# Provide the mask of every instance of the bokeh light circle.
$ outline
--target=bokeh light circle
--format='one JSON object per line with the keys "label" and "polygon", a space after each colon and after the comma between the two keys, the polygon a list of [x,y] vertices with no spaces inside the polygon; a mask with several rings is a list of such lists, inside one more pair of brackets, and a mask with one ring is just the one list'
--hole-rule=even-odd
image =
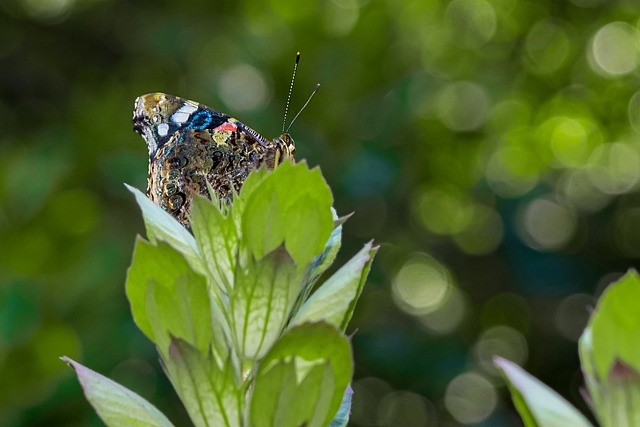
{"label": "bokeh light circle", "polygon": [[415,204],[414,213],[421,225],[426,229],[436,234],[449,235],[463,232],[469,225],[473,219],[474,212],[472,203],[464,192],[454,186],[438,185],[434,185],[423,188],[415,198]]}
{"label": "bokeh light circle", "polygon": [[587,212],[595,212],[600,210],[610,202],[612,196],[601,191],[594,185],[589,178],[589,172],[585,169],[568,170],[564,173],[558,183],[558,187],[557,191],[565,199],[579,210]]}
{"label": "bokeh light circle", "polygon": [[452,37],[451,43],[460,46],[470,48],[477,48],[489,42],[495,33],[497,25],[497,20],[495,11],[492,5],[488,2],[484,0],[454,0],[450,2],[445,11],[445,17],[449,22],[449,24],[454,30]]}
{"label": "bokeh light circle", "polygon": [[536,23],[529,32],[525,41],[525,49],[528,61],[525,61],[525,65],[533,72],[537,74],[551,74],[556,72],[566,63],[569,56],[571,44],[565,30],[558,21],[550,19],[545,19]]}
{"label": "bokeh light circle", "polygon": [[629,120],[633,128],[636,132],[640,133],[640,91],[638,91],[630,98],[628,106],[628,110]]}
{"label": "bokeh light circle", "polygon": [[482,205],[474,205],[473,210],[472,218],[469,222],[468,226],[453,236],[456,245],[466,253],[473,255],[486,255],[496,250],[502,241],[504,230],[502,219],[495,209]]}
{"label": "bokeh light circle", "polygon": [[350,421],[358,425],[379,425],[378,410],[381,401],[388,395],[393,392],[393,388],[386,382],[380,378],[372,377],[364,377],[354,382],[352,387],[354,391]]}
{"label": "bokeh light circle", "polygon": [[458,287],[451,287],[448,296],[438,309],[425,314],[419,315],[418,319],[423,326],[429,332],[434,335],[444,335],[452,333],[458,328],[467,315],[469,306],[468,298]]}
{"label": "bokeh light circle", "polygon": [[440,91],[436,105],[437,115],[440,120],[445,126],[454,131],[460,132],[473,131],[483,126],[488,116],[491,105],[488,94],[481,86],[473,82],[465,81],[461,81],[452,83],[446,86]]}
{"label": "bokeh light circle", "polygon": [[640,178],[640,156],[634,147],[628,144],[620,142],[615,142],[596,147],[590,157],[588,170],[589,178],[594,186],[604,193],[612,195],[626,193],[632,189],[637,185]]}
{"label": "bokeh light circle", "polygon": [[75,0],[22,0],[22,4],[25,10],[34,18],[49,22],[59,22],[65,18],[74,6]]}
{"label": "bokeh light circle", "polygon": [[229,68],[223,72],[219,80],[218,87],[219,95],[225,103],[234,111],[244,111],[253,110],[264,106],[269,102],[270,92],[265,79],[262,73],[255,68],[247,64],[239,64]]}
{"label": "bokeh light circle", "polygon": [[499,356],[512,361],[522,366],[526,361],[528,357],[528,346],[527,341],[523,334],[510,326],[500,325],[491,328],[481,334],[474,347],[474,352],[478,362],[483,371],[489,374],[496,376],[500,375],[493,363],[493,357]]}
{"label": "bokeh light circle", "polygon": [[399,308],[412,315],[423,315],[439,309],[445,302],[453,286],[449,272],[442,264],[430,257],[422,256],[408,261],[401,268],[396,275],[392,283],[392,296]]}
{"label": "bokeh light circle", "polygon": [[424,397],[415,393],[407,391],[397,391],[389,394],[382,399],[378,408],[378,417],[380,426],[427,427],[433,425],[431,421],[434,420],[433,407]]}
{"label": "bokeh light circle", "polygon": [[589,53],[590,64],[593,70],[605,77],[616,77],[628,74],[634,71],[637,67],[640,60],[640,55],[638,49],[638,30],[627,23],[623,22],[612,22],[601,27],[595,34],[592,40]]}
{"label": "bokeh light circle", "polygon": [[479,423],[486,419],[494,410],[497,404],[497,396],[494,385],[482,375],[474,372],[468,372],[460,375],[453,379],[448,385],[445,392],[444,402],[447,409],[452,416],[460,423],[465,424]]}
{"label": "bokeh light circle", "polygon": [[540,197],[528,203],[522,212],[521,217],[521,228],[519,228],[519,232],[524,241],[531,247],[541,250],[555,250],[565,246],[573,236],[577,227],[577,216],[573,209],[560,203],[552,198],[544,197]]}
{"label": "bokeh light circle", "polygon": [[595,300],[593,296],[587,294],[580,293],[569,296],[563,299],[557,306],[554,317],[554,322],[556,327],[563,337],[573,342],[577,342],[585,328],[590,317],[590,311],[595,305]]}
{"label": "bokeh light circle", "polygon": [[494,192],[501,197],[509,198],[518,197],[526,193],[536,186],[539,180],[538,164],[532,157],[532,153],[523,147],[506,145],[500,147],[492,154],[487,163],[486,168],[485,175],[489,184]]}

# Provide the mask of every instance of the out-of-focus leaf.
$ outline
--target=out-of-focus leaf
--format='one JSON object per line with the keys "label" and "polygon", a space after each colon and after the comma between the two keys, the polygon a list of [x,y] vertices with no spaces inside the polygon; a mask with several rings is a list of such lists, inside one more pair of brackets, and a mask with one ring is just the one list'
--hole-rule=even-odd
{"label": "out-of-focus leaf", "polygon": [[242,411],[244,403],[244,390],[235,374],[235,370],[228,360],[223,366],[219,366],[213,355],[202,352],[181,339],[173,338],[169,349],[168,356],[163,356],[164,365],[168,375],[176,391],[187,409],[193,423],[198,427],[210,427],[214,426],[229,427],[242,427]]}
{"label": "out-of-focus leaf", "polygon": [[301,287],[303,275],[297,267],[285,249],[281,247],[257,261],[252,255],[248,255],[236,268],[235,286],[229,297],[229,308],[231,319],[232,333],[241,356],[246,359],[253,359],[262,357],[269,349],[281,333]]}
{"label": "out-of-focus leaf", "polygon": [[532,376],[515,364],[503,358],[495,357],[494,362],[503,374],[509,386],[514,404],[521,416],[526,427],[583,427],[592,426],[590,421],[556,392]]}
{"label": "out-of-focus leaf", "polygon": [[[334,327],[326,323],[304,323],[287,331],[273,347],[261,362],[257,375],[251,406],[251,419],[255,427],[279,427],[284,425],[299,426],[304,422],[309,426],[326,426],[334,417],[340,407],[344,392],[348,385],[352,374],[351,348],[347,339]],[[298,424],[280,424],[285,422]],[[294,414],[286,413],[295,410]]]}
{"label": "out-of-focus leaf", "polygon": [[302,306],[292,321],[292,325],[323,320],[344,331],[350,319],[367,277],[369,270],[377,249],[372,247],[372,243],[368,242],[361,251],[335,273],[323,284],[311,296]]}
{"label": "out-of-focus leaf", "polygon": [[133,193],[142,212],[147,232],[147,236],[150,241],[154,243],[160,240],[166,241],[183,254],[185,258],[194,270],[203,274],[205,270],[201,260],[198,247],[194,238],[179,222],[168,213],[154,203],[144,194],[134,187],[125,184],[126,188]]}
{"label": "out-of-focus leaf", "polygon": [[150,403],[134,392],[66,357],[62,357],[62,360],[69,364],[75,371],[84,391],[85,395],[100,417],[109,427],[173,427],[172,423],[157,409]]}

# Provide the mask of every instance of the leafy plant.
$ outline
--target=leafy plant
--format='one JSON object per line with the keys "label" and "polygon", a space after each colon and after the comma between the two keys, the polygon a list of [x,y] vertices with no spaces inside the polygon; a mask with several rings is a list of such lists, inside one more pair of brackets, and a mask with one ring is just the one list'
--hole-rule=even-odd
{"label": "leafy plant", "polygon": [[[595,416],[603,427],[611,427],[640,426],[640,303],[640,277],[635,270],[630,270],[627,274],[607,289],[601,297],[579,342],[579,352],[586,388],[584,395]],[[556,393],[513,363],[497,357],[495,362],[504,375],[508,383],[514,403],[527,426],[539,426],[544,427],[589,426],[593,425],[581,413]]]}
{"label": "leafy plant", "polygon": [[[349,384],[353,368],[350,342],[344,334],[377,249],[369,242],[349,261],[319,286],[317,281],[332,264],[340,247],[343,218],[337,218],[332,208],[332,195],[318,168],[309,170],[305,163],[293,164],[286,162],[273,171],[261,170],[253,172],[231,204],[222,203],[212,194],[212,201],[199,197],[193,200],[191,211],[192,234],[135,188],[129,187],[142,210],[149,240],[138,237],[127,279],[126,290],[135,322],[147,337],[156,344],[164,370],[196,426],[251,426],[255,427],[346,426],[352,394]],[[171,426],[170,421],[142,397],[70,359],[64,358],[75,370],[86,396],[104,422],[110,426]]]}

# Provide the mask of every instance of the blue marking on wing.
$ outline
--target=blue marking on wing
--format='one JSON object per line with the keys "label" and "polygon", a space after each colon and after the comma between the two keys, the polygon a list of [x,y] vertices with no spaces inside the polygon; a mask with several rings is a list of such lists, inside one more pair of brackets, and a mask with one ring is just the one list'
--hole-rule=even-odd
{"label": "blue marking on wing", "polygon": [[189,122],[186,127],[189,129],[196,129],[200,130],[205,129],[212,123],[213,119],[212,114],[208,111],[202,110],[195,113],[191,118]]}

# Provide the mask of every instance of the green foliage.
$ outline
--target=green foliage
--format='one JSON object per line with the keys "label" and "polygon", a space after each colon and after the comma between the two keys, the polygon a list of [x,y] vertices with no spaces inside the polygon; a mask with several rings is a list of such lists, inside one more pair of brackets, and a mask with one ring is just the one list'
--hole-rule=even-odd
{"label": "green foliage", "polygon": [[596,415],[603,426],[631,426],[640,425],[640,343],[638,339],[640,335],[640,277],[635,270],[631,270],[618,281],[607,288],[601,297],[587,327],[581,337],[579,344],[579,353],[585,380]]}
{"label": "green foliage", "polygon": [[338,410],[352,373],[351,351],[348,339],[327,323],[306,323],[289,329],[269,352],[261,363],[257,375],[251,406],[251,415],[252,425],[256,427],[296,427],[302,425],[321,427],[327,426]]}
{"label": "green foliage", "polygon": [[[640,309],[637,303],[640,297],[640,277],[635,270],[631,270],[617,282],[609,286],[600,299],[587,327],[580,338],[579,349],[581,362],[591,407],[603,427],[616,427],[635,426],[640,424],[640,346],[637,339],[640,332]],[[524,421],[526,426],[554,427],[573,426],[588,426],[592,425],[579,412],[552,390],[514,364],[498,357],[495,363],[501,370],[508,382],[514,402]]]}
{"label": "green foliage", "polygon": [[159,411],[155,407],[135,393],[124,387],[68,358],[63,356],[62,360],[69,364],[75,371],[82,386],[86,397],[96,410],[105,423],[109,426],[150,427],[173,427],[172,423]]}
{"label": "green foliage", "polygon": [[544,384],[513,363],[501,358],[496,358],[495,362],[507,381],[514,403],[523,420],[526,427],[565,427],[569,426],[582,427],[592,426],[587,419],[561,396]]}
{"label": "green foliage", "polygon": [[[296,165],[286,162],[274,171],[256,170],[231,205],[222,204],[213,194],[213,201],[197,197],[193,202],[191,224],[195,238],[137,190],[130,187],[143,211],[149,241],[138,237],[127,278],[126,289],[134,319],[146,336],[157,345],[166,373],[196,426],[321,427],[328,425],[346,425],[352,392],[348,388],[353,370],[350,342],[343,334],[360,294],[377,248],[370,243],[312,293],[312,288],[320,276],[332,263],[340,246],[342,220],[334,221],[331,193],[318,168],[310,170],[304,162]],[[127,390],[74,363],[82,383],[89,381],[113,391],[111,401],[84,389],[90,401],[108,426],[123,426],[127,423],[110,415],[120,403],[116,391],[126,397]],[[146,408],[151,405],[136,396],[136,402]]]}
{"label": "green foliage", "polygon": [[[0,147],[0,418],[10,426],[92,425],[81,391],[67,387],[70,371],[55,359],[62,353],[117,377],[130,358],[146,365],[156,401],[178,402],[159,372],[153,348],[134,327],[121,288],[131,257],[132,236],[144,227],[134,201],[121,182],[145,188],[148,156],[144,142],[131,130],[131,105],[137,95],[159,90],[201,101],[240,120],[270,139],[278,135],[295,51],[303,50],[290,112],[294,112],[317,81],[322,88],[292,128],[299,158],[322,166],[340,213],[357,211],[345,232],[353,243],[375,237],[389,246],[373,269],[376,286],[365,290],[356,324],[364,326],[353,339],[354,351],[379,353],[360,360],[361,375],[375,373],[390,384],[419,384],[429,417],[445,425],[452,415],[443,402],[449,383],[466,370],[488,365],[489,355],[478,361],[477,349],[487,346],[486,329],[498,324],[519,332],[516,351],[544,382],[580,373],[577,358],[569,352],[546,352],[550,341],[562,346],[577,339],[574,326],[585,313],[572,305],[622,265],[637,264],[640,257],[640,143],[639,47],[637,36],[640,2],[631,0],[527,0],[341,1],[239,0],[228,2],[1,0],[0,5],[0,112],[2,116]],[[430,306],[429,316],[393,297],[398,272],[426,253],[438,262],[451,279],[446,304]],[[568,381],[557,391],[576,401],[578,383]],[[553,329],[549,316],[537,316],[542,299],[555,308]],[[513,417],[510,406],[500,402],[491,415],[500,419]],[[377,397],[353,412],[379,418],[366,408],[378,402],[377,394],[360,393]],[[345,242],[339,264],[361,249]],[[384,357],[392,333],[394,357]],[[472,361],[472,365],[450,364],[450,360]],[[183,414],[180,408],[170,415],[178,421]]]}

